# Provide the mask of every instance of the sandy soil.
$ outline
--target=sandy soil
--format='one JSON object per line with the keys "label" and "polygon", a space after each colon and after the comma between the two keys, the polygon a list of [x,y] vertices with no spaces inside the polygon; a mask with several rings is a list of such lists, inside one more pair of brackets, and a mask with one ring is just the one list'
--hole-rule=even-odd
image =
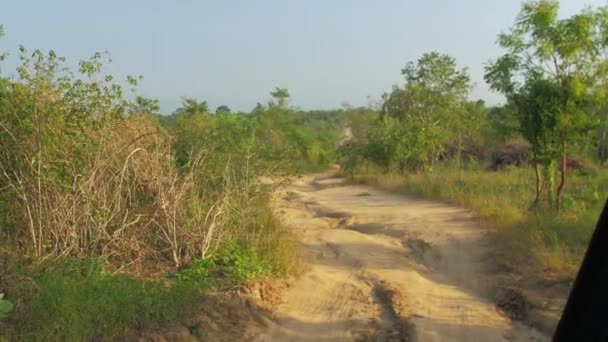
{"label": "sandy soil", "polygon": [[545,341],[550,340],[539,332],[509,318],[497,308],[494,301],[496,288],[485,267],[491,246],[485,234],[469,213],[457,207],[383,192],[370,187],[346,184],[343,179],[317,175],[304,177],[285,187],[275,195],[274,207],[283,221],[301,235],[307,269],[283,291],[270,320],[246,335],[256,341],[495,341]]}

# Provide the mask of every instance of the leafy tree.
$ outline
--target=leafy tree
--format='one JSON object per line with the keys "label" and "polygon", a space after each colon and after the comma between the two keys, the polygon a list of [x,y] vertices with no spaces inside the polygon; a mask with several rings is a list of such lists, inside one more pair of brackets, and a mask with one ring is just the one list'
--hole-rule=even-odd
{"label": "leafy tree", "polygon": [[401,72],[405,77],[408,86],[419,86],[428,92],[428,95],[436,96],[438,101],[450,106],[454,102],[466,100],[470,87],[470,78],[466,68],[458,70],[456,61],[453,57],[436,52],[424,53],[417,63],[409,62]]}
{"label": "leafy tree", "polygon": [[[546,169],[545,173],[552,184],[555,160],[559,157],[561,178],[555,191],[549,189],[549,199],[559,210],[567,173],[567,154],[574,141],[593,127],[593,107],[603,100],[603,91],[597,84],[608,74],[608,65],[602,53],[608,42],[608,12],[607,8],[587,9],[569,18],[562,19],[558,17],[559,2],[550,0],[524,2],[515,24],[508,33],[499,34],[498,45],[507,50],[505,54],[489,65],[486,69],[485,79],[494,90],[502,92],[517,108],[520,131],[531,144],[536,160]],[[537,183],[536,202],[540,199],[543,182],[537,168]]]}
{"label": "leafy tree", "polygon": [[175,113],[176,115],[182,114],[190,116],[199,115],[207,116],[209,114],[209,110],[207,102],[205,101],[198,102],[198,100],[191,98],[186,97],[182,99],[182,107],[178,108]]}
{"label": "leafy tree", "polygon": [[223,114],[227,114],[231,113],[231,109],[227,106],[225,105],[222,105],[218,106],[215,112],[216,115]]}
{"label": "leafy tree", "polygon": [[287,104],[290,97],[290,96],[289,92],[287,88],[281,88],[277,87],[274,91],[271,92],[271,96],[273,97],[274,101],[273,105],[280,107],[285,107]]}
{"label": "leafy tree", "polygon": [[519,131],[519,122],[517,116],[517,110],[512,102],[502,105],[489,108],[487,116],[489,123],[489,131],[487,137],[501,141],[507,140],[515,136]]}
{"label": "leafy tree", "polygon": [[[2,24],[0,24],[0,38],[2,38],[5,34],[4,28]],[[0,61],[3,61],[6,57],[6,53],[0,53]]]}
{"label": "leafy tree", "polygon": [[362,142],[365,141],[369,127],[373,120],[377,118],[378,113],[370,109],[366,108],[360,108],[356,109],[352,108],[345,111],[346,121],[347,119],[347,125],[350,130],[352,135],[352,139],[358,142]]}
{"label": "leafy tree", "polygon": [[385,94],[381,114],[381,119],[392,118],[397,121],[394,125],[402,126],[394,130],[392,136],[398,139],[393,142],[397,148],[392,158],[399,164],[399,168],[403,170],[407,168],[420,169],[433,164],[448,141],[454,136],[457,140],[459,155],[462,148],[463,137],[470,128],[471,117],[467,118],[466,102],[470,87],[470,78],[466,69],[458,69],[455,59],[450,56],[436,52],[431,52],[423,55],[416,63],[412,62],[408,63],[402,72],[406,82],[403,88],[395,86],[390,94]]}
{"label": "leafy tree", "polygon": [[390,117],[384,118],[386,119],[378,120],[371,125],[368,135],[368,142],[365,149],[365,155],[367,159],[379,166],[386,172],[388,172],[392,161],[394,160],[395,154],[394,134],[395,130],[395,120]]}
{"label": "leafy tree", "polygon": [[157,114],[160,109],[159,99],[151,99],[140,96],[137,96],[135,102],[134,108],[132,110],[133,113],[142,114]]}
{"label": "leafy tree", "polygon": [[470,141],[475,141],[485,143],[484,139],[487,138],[487,131],[490,125],[489,118],[489,109],[483,100],[476,101],[469,101],[464,104],[464,114],[460,121],[462,121],[461,126],[461,131],[458,132],[459,136]]}
{"label": "leafy tree", "polygon": [[[94,169],[97,176],[112,166],[112,161],[124,156],[126,148],[117,148],[116,133],[119,127],[129,133],[128,127],[123,126],[121,121],[131,109],[132,103],[123,98],[121,86],[113,82],[112,76],[102,74],[103,54],[96,53],[88,60],[80,62],[77,76],[64,68],[64,59],[52,51],[44,53],[38,49],[29,54],[24,47],[20,47],[21,64],[18,68],[18,77],[0,86],[0,188],[1,234],[10,234],[23,246],[27,245],[29,250],[36,256],[52,254],[63,248],[62,253],[68,254],[76,248],[83,250],[91,246],[85,237],[84,229],[94,226],[83,221],[77,223],[75,217],[62,209],[50,210],[69,201],[76,206],[76,198],[87,190],[76,185],[89,170]],[[74,238],[65,244],[66,238],[68,232]],[[109,160],[100,167],[102,157]],[[82,212],[74,209],[73,214]],[[115,153],[104,153],[110,150]]]}
{"label": "leafy tree", "polygon": [[5,299],[4,298],[4,293],[0,293],[0,327],[2,327],[3,320],[7,317],[8,314],[12,311],[14,307],[13,303]]}
{"label": "leafy tree", "polygon": [[209,133],[210,123],[210,119],[208,111],[208,106],[206,101],[200,101],[190,98],[184,98],[182,102],[182,106],[175,111],[176,121],[176,139],[174,147],[176,156],[176,161],[179,166],[184,166],[193,160],[194,155],[199,154],[203,151],[206,144],[206,138]]}

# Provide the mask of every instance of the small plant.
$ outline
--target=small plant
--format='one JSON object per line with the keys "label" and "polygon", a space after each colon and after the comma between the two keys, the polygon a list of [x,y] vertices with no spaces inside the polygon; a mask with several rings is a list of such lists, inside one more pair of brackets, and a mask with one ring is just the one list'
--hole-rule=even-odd
{"label": "small plant", "polygon": [[274,276],[277,272],[273,264],[254,248],[249,246],[238,245],[227,250],[222,257],[221,261],[230,277],[238,282],[247,282],[262,278]]}
{"label": "small plant", "polygon": [[0,327],[2,323],[2,322],[13,309],[14,307],[13,303],[5,299],[4,298],[4,293],[0,293]]}
{"label": "small plant", "polygon": [[214,256],[210,256],[203,259],[199,259],[192,261],[188,267],[182,270],[176,274],[176,278],[180,281],[187,282],[193,282],[202,286],[203,285],[212,281],[213,280],[213,276],[217,269],[217,260]]}

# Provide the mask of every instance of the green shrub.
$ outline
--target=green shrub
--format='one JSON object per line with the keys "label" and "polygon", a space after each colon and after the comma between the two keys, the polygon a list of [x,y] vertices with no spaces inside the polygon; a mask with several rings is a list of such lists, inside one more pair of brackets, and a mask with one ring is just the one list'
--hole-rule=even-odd
{"label": "green shrub", "polygon": [[170,282],[159,280],[144,280],[125,275],[111,275],[99,263],[88,260],[68,260],[48,265],[33,276],[37,286],[37,295],[24,298],[24,305],[16,311],[12,333],[15,338],[29,340],[89,340],[102,337],[109,338],[123,335],[130,330],[154,327],[165,322],[173,321],[191,312],[194,300],[202,294],[196,283],[185,281]]}
{"label": "green shrub", "polygon": [[4,299],[4,293],[0,293],[0,327],[2,326],[2,322],[13,309],[14,307],[13,303],[8,300]]}
{"label": "green shrub", "polygon": [[238,282],[246,283],[251,281],[278,275],[280,272],[276,266],[254,247],[240,244],[232,246],[225,251],[220,259],[223,266],[228,276]]}
{"label": "green shrub", "polygon": [[214,276],[216,276],[217,269],[218,265],[217,258],[213,257],[208,257],[204,259],[198,259],[193,261],[184,269],[180,271],[176,274],[176,278],[181,281],[188,282],[193,282],[199,284],[209,284],[215,280]]}
{"label": "green shrub", "polygon": [[185,268],[176,274],[176,278],[181,281],[197,284],[202,288],[215,285],[219,285],[223,283],[242,284],[257,280],[281,275],[283,271],[280,264],[275,263],[268,253],[262,253],[254,246],[241,243],[225,247],[213,253],[204,259],[199,259],[192,262]]}

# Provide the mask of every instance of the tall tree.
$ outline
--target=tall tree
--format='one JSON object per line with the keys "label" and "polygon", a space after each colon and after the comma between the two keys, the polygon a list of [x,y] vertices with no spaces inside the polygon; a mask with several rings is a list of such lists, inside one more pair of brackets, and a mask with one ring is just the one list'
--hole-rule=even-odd
{"label": "tall tree", "polygon": [[175,111],[176,121],[176,125],[175,129],[177,138],[174,144],[176,155],[176,161],[179,166],[184,166],[194,158],[196,158],[195,154],[201,153],[205,146],[206,140],[209,136],[210,124],[210,120],[207,102],[198,100],[191,98],[184,98],[182,102],[182,106]]}
{"label": "tall tree", "polygon": [[[5,34],[4,27],[1,23],[0,25],[0,38],[2,38]],[[0,61],[3,61],[6,57],[6,53],[1,53],[0,51]]]}
{"label": "tall tree", "polygon": [[[604,97],[598,82],[607,76],[608,64],[602,53],[608,42],[608,8],[587,9],[571,17],[563,19],[558,18],[559,2],[551,0],[525,1],[515,23],[508,33],[499,34],[498,44],[507,52],[486,68],[485,78],[492,89],[503,93],[517,107],[520,129],[524,136],[530,142],[537,161],[545,168],[545,173],[552,184],[556,158],[560,160],[560,180],[555,189],[549,189],[549,199],[559,209],[567,175],[567,154],[569,148],[576,138],[590,130],[593,122],[593,107]],[[543,188],[537,165],[537,202]]]}
{"label": "tall tree", "polygon": [[182,99],[182,106],[175,111],[175,114],[185,114],[191,116],[198,114],[207,115],[209,114],[209,110],[208,105],[206,101],[199,101],[193,98],[186,97]]}
{"label": "tall tree", "polygon": [[[409,162],[401,161],[402,165],[410,164],[418,168],[434,161],[446,144],[452,137],[456,137],[459,153],[462,148],[462,139],[466,129],[466,108],[467,98],[470,88],[470,78],[466,69],[459,69],[455,59],[451,56],[435,52],[426,53],[417,61],[408,63],[402,71],[405,81],[403,88],[395,86],[390,94],[385,94],[381,114],[381,118],[389,116],[399,121],[399,125],[392,125],[396,128],[400,127],[401,133],[395,134],[400,140],[399,145],[403,147],[396,150],[407,154]],[[401,152],[397,152],[399,158],[404,157]]]}
{"label": "tall tree", "polygon": [[146,98],[141,96],[137,96],[135,102],[131,111],[132,113],[143,114],[157,114],[160,109],[159,99],[154,99]]}
{"label": "tall tree", "polygon": [[273,106],[274,105],[275,105],[279,107],[285,107],[287,104],[290,97],[290,94],[287,88],[283,88],[277,87],[275,90],[270,93],[274,100]]}
{"label": "tall tree", "polygon": [[231,113],[231,109],[226,105],[221,105],[217,107],[215,113],[216,115],[223,114],[229,114]]}

